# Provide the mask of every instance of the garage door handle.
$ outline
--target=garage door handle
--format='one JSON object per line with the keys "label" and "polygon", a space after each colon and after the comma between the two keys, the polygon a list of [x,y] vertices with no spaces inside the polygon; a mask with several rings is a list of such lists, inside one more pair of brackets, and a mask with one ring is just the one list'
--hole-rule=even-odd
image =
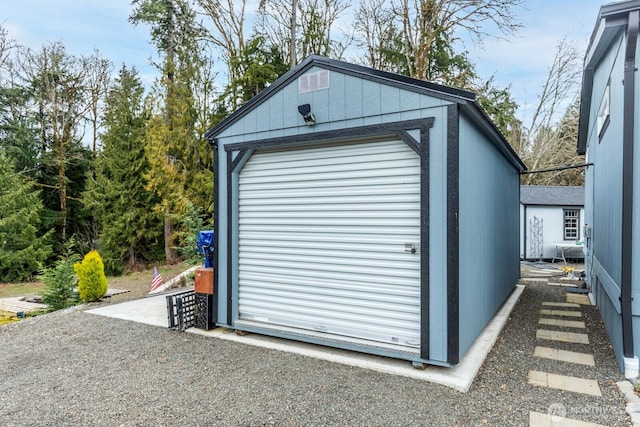
{"label": "garage door handle", "polygon": [[405,252],[414,254],[420,252],[420,246],[414,243],[405,243]]}

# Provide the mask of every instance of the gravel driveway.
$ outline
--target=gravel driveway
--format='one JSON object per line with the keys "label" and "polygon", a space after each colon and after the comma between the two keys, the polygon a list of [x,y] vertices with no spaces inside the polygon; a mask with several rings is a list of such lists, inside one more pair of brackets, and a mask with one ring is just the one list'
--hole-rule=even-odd
{"label": "gravel driveway", "polygon": [[[529,411],[547,414],[551,405],[564,405],[568,417],[608,425],[629,425],[624,402],[615,383],[622,380],[597,309],[583,305],[582,311],[591,343],[580,348],[595,355],[596,368],[534,357],[537,323],[542,301],[565,301],[564,289],[535,283],[526,287],[507,324],[469,391],[461,393],[447,387],[276,351],[85,313],[85,306],[37,317],[0,327],[0,364],[2,368],[0,402],[0,426],[64,425],[83,426],[263,426],[319,426],[323,425],[370,426],[521,426],[529,424]],[[555,372],[597,380],[604,396],[598,397],[528,385],[528,370]],[[557,347],[570,350],[577,345],[559,343]]]}

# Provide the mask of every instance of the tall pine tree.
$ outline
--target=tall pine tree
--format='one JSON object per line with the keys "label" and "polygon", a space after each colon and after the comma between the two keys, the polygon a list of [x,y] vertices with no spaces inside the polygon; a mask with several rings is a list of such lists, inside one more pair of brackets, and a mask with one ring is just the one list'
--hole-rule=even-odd
{"label": "tall pine tree", "polygon": [[95,173],[95,178],[90,181],[89,189],[85,195],[85,202],[96,213],[101,231],[99,243],[105,266],[109,272],[120,272],[123,268],[132,269],[138,264],[156,260],[162,256],[163,232],[162,217],[152,208],[160,202],[157,196],[145,189],[143,176],[148,173],[149,165],[145,153],[146,114],[143,103],[144,89],[135,69],[129,69],[123,65],[113,87],[108,94],[104,119],[105,132],[102,136],[103,151],[97,153]]}
{"label": "tall pine tree", "polygon": [[165,257],[167,262],[176,262],[179,255],[175,248],[181,243],[175,240],[179,220],[185,213],[189,202],[201,208],[209,215],[212,211],[213,177],[211,171],[212,156],[208,143],[203,137],[206,130],[211,127],[210,118],[213,82],[212,65],[203,54],[206,50],[194,32],[195,16],[188,3],[183,0],[135,0],[137,6],[131,18],[134,23],[143,22],[150,25],[153,40],[163,58],[161,78],[157,81],[148,99],[153,114],[148,123],[146,135],[146,152],[150,167],[145,177],[147,189],[158,195],[161,200],[154,209],[163,215],[164,227]]}
{"label": "tall pine tree", "polygon": [[19,173],[15,172],[13,163],[6,155],[4,150],[0,149],[0,281],[21,281],[29,279],[41,268],[43,262],[51,255],[51,247],[48,243],[51,232],[38,236],[38,230],[40,223],[40,214],[43,207],[39,197],[39,191],[35,190],[33,181]]}

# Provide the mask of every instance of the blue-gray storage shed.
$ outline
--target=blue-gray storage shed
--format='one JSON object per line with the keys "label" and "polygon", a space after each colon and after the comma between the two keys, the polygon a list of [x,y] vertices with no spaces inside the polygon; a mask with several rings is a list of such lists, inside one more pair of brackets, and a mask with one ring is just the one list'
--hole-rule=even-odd
{"label": "blue-gray storage shed", "polygon": [[469,92],[312,55],[207,133],[215,152],[215,259],[218,303],[217,324],[241,330],[409,360],[417,364],[456,365],[511,292],[519,279],[519,172],[526,168]]}

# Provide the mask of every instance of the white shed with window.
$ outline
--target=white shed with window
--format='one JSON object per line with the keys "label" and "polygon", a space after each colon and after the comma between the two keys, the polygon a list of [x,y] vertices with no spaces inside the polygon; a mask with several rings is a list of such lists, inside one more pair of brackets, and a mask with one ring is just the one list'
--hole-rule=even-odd
{"label": "white shed with window", "polygon": [[574,186],[545,186],[526,185],[521,186],[520,207],[521,224],[520,255],[521,259],[548,259],[555,260],[562,259],[563,251],[568,258],[583,258],[582,248],[584,220],[584,187]]}

